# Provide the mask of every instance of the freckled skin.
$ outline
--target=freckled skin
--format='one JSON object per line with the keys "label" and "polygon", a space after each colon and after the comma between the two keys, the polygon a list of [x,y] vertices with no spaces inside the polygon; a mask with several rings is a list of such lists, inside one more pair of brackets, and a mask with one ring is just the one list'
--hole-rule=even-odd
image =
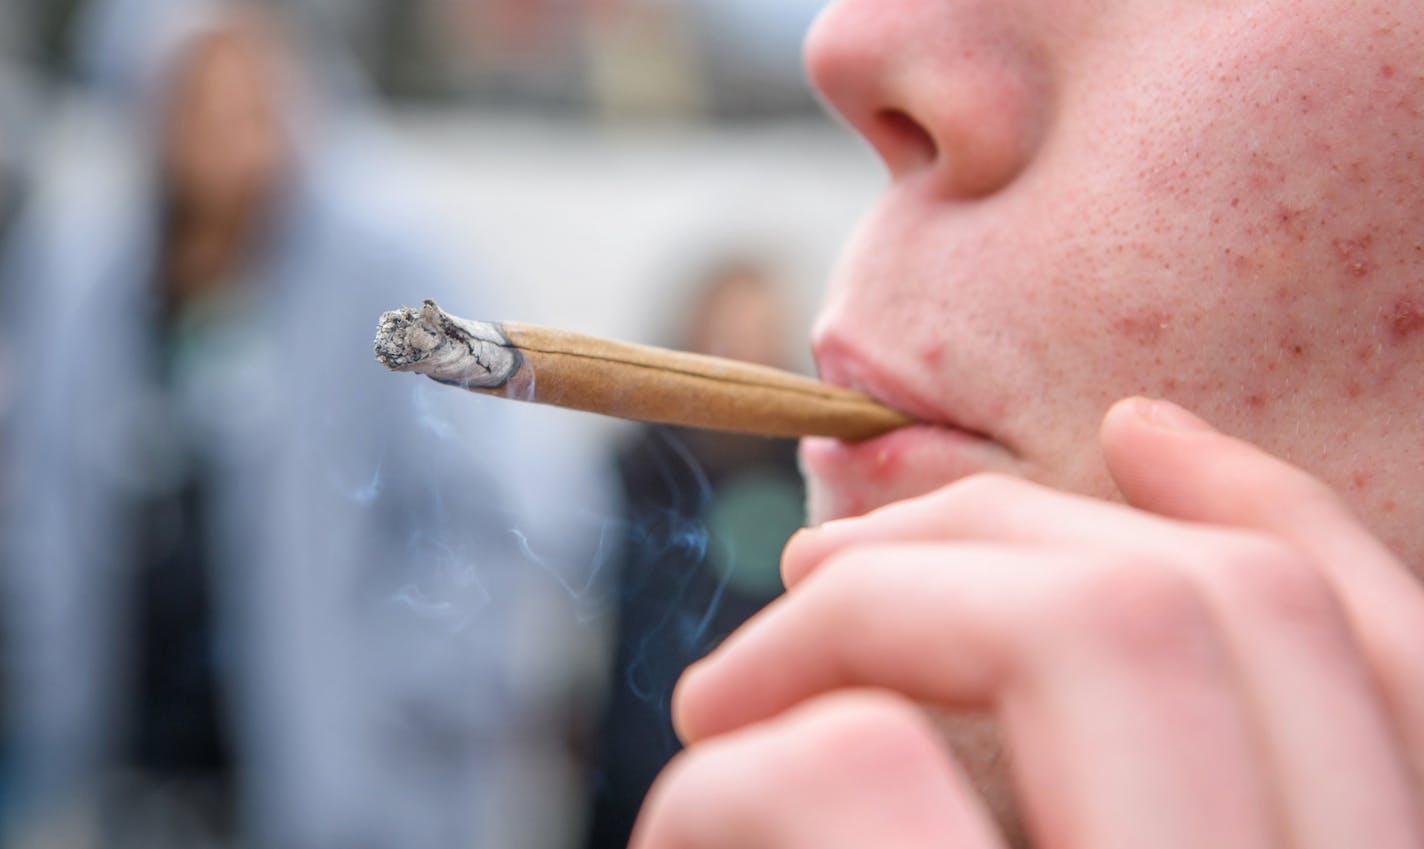
{"label": "freckled skin", "polygon": [[[825,15],[808,43],[808,66],[830,105],[867,136],[890,166],[891,181],[846,254],[818,329],[817,350],[829,373],[846,357],[873,362],[940,404],[945,417],[998,438],[1017,453],[996,468],[1058,487],[1106,497],[1115,495],[1098,454],[1097,426],[1110,403],[1133,393],[1162,394],[1333,484],[1405,561],[1424,571],[1424,439],[1424,238],[1424,8],[1416,4],[1317,0],[1062,0],[844,0]],[[906,463],[897,474],[811,484],[822,519],[872,508],[946,483],[930,469]],[[895,134],[874,122],[886,108],[897,109]]]}

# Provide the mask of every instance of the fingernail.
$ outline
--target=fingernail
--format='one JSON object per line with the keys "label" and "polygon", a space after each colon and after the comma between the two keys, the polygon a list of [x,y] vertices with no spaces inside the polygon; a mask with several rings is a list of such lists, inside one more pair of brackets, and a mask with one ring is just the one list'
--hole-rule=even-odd
{"label": "fingernail", "polygon": [[1142,399],[1138,405],[1138,413],[1149,422],[1164,429],[1191,432],[1214,432],[1214,428],[1197,416],[1181,407],[1168,401]]}

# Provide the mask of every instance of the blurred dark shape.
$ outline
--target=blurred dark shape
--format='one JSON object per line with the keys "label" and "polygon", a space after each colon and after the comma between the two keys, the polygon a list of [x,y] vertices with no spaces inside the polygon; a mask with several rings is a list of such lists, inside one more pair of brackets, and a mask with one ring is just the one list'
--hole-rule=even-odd
{"label": "blurred dark shape", "polygon": [[[475,315],[499,312],[466,288],[455,292],[392,179],[395,163],[374,156],[349,121],[337,132],[301,103],[293,55],[275,19],[229,6],[162,0],[135,16],[135,0],[115,0],[128,15],[98,9],[100,21],[123,30],[95,40],[117,52],[90,67],[115,74],[102,89],[139,127],[97,118],[92,143],[112,158],[83,163],[25,209],[6,251],[11,280],[22,282],[14,438],[5,448],[13,494],[5,520],[3,591],[10,760],[3,775],[0,844],[24,846],[112,846],[433,847],[504,845],[503,793],[512,760],[563,736],[577,707],[559,680],[538,679],[540,644],[520,643],[526,614],[564,591],[527,562],[510,528],[529,527],[517,481],[531,471],[499,405],[384,373],[370,353],[375,318],[382,310],[433,295]],[[565,550],[548,553],[550,571],[579,554],[575,528]]]}
{"label": "blurred dark shape", "polygon": [[[618,465],[625,495],[626,552],[618,582],[619,607],[613,679],[593,775],[594,807],[587,849],[625,847],[644,795],[659,771],[680,748],[671,725],[670,696],[680,672],[781,592],[779,565],[781,547],[804,520],[804,491],[796,465],[796,442],[657,426],[644,428],[619,452]],[[709,272],[689,310],[683,345],[690,350],[786,368],[789,358],[786,346],[788,314],[784,296],[766,267],[755,261],[732,259]]]}
{"label": "blurred dark shape", "polygon": [[289,0],[293,6],[328,22],[337,19],[387,95],[406,100],[446,102],[624,122],[671,122],[818,115],[818,109],[804,82],[798,58],[800,37],[825,0],[541,0]]}
{"label": "blurred dark shape", "polygon": [[[17,3],[0,4],[0,247],[4,243],[29,187],[39,95],[38,82],[23,63],[23,51],[30,41],[30,9]],[[15,395],[14,386],[17,351],[15,306],[17,283],[0,250],[0,450],[12,440]],[[0,730],[9,725],[10,703],[7,644],[9,635],[0,616]],[[8,766],[12,758],[8,740],[0,733],[0,837],[4,832],[10,781]],[[12,464],[0,463],[0,534],[4,534],[10,496],[14,486]],[[4,583],[0,580],[0,611],[7,606]],[[0,545],[0,574],[9,567]]]}
{"label": "blurred dark shape", "polygon": [[[285,10],[310,28],[338,37],[350,47],[381,92],[397,100],[528,111],[573,118],[596,118],[617,123],[803,118],[821,114],[804,81],[798,57],[800,40],[814,15],[828,0],[418,0],[266,0],[269,7]],[[60,75],[77,59],[81,76],[92,76],[92,48],[71,24],[87,7],[102,4],[132,18],[137,13],[107,0],[22,0],[11,15],[25,20],[27,60]]]}

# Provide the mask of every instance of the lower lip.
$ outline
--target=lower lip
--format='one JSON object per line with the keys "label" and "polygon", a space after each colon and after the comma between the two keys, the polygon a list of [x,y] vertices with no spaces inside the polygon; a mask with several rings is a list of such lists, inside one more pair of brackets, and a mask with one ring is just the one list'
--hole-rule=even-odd
{"label": "lower lip", "polygon": [[922,494],[964,477],[1004,466],[1007,451],[997,443],[982,436],[950,427],[931,425],[911,425],[863,442],[851,443],[825,438],[805,438],[801,444],[801,460],[804,471],[820,485],[831,487],[845,501],[842,512],[858,513],[890,501]]}

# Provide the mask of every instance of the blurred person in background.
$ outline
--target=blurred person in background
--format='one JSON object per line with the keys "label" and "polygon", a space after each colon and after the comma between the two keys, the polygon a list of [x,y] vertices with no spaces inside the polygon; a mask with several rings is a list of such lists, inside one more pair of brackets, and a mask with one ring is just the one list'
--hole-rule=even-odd
{"label": "blurred person in background", "polygon": [[[608,687],[610,696],[593,773],[594,805],[588,849],[620,849],[625,846],[644,796],[659,771],[679,749],[668,708],[672,689],[681,671],[781,592],[778,567],[781,548],[803,522],[804,491],[796,465],[796,442],[665,426],[642,427],[618,454],[618,466],[625,497],[625,556],[617,581],[618,618],[615,658]],[[789,369],[789,297],[767,262],[729,256],[703,274],[676,346],[695,352]]]}
{"label": "blurred person in background", "polygon": [[[29,33],[27,10],[14,4],[0,5],[0,245],[4,244],[6,235],[24,196],[28,178],[37,108],[34,79],[19,62],[19,46]],[[14,401],[13,372],[17,349],[14,326],[16,319],[13,301],[16,283],[7,272],[0,256],[0,450],[10,443]],[[0,733],[0,835],[3,831],[9,796],[9,745]],[[0,728],[6,727],[10,701],[5,670],[5,629],[0,626]],[[0,463],[0,529],[3,529],[11,490],[10,463]],[[4,585],[0,581],[0,611],[4,605]],[[0,570],[5,570],[5,559],[0,551]]]}
{"label": "blurred person in background", "polygon": [[[27,35],[30,29],[24,9],[0,5],[0,245],[23,199],[30,178],[29,167],[38,116],[37,82],[20,60],[19,44]],[[0,266],[0,445],[4,444],[8,430],[10,407],[13,396],[11,389],[14,334],[11,326],[13,311],[11,300],[15,284]],[[6,472],[0,468],[0,484]],[[5,506],[0,500],[0,516]],[[0,485],[0,499],[4,486]]]}
{"label": "blurred person in background", "polygon": [[[7,252],[26,320],[16,431],[8,452],[16,495],[5,533],[5,620],[13,766],[12,845],[388,847],[525,846],[559,846],[568,801],[536,775],[541,757],[555,761],[575,704],[555,663],[529,661],[563,650],[531,636],[526,620],[558,585],[526,561],[510,528],[537,528],[518,481],[525,469],[497,406],[385,373],[371,361],[371,336],[380,311],[433,295],[476,315],[490,309],[473,290],[453,291],[379,160],[316,108],[275,19],[243,8],[202,3],[116,2],[95,7],[84,35],[90,77],[138,129],[101,122],[103,162],[68,167],[26,210]],[[561,548],[544,551],[549,569],[579,558],[577,531],[567,532]]]}

